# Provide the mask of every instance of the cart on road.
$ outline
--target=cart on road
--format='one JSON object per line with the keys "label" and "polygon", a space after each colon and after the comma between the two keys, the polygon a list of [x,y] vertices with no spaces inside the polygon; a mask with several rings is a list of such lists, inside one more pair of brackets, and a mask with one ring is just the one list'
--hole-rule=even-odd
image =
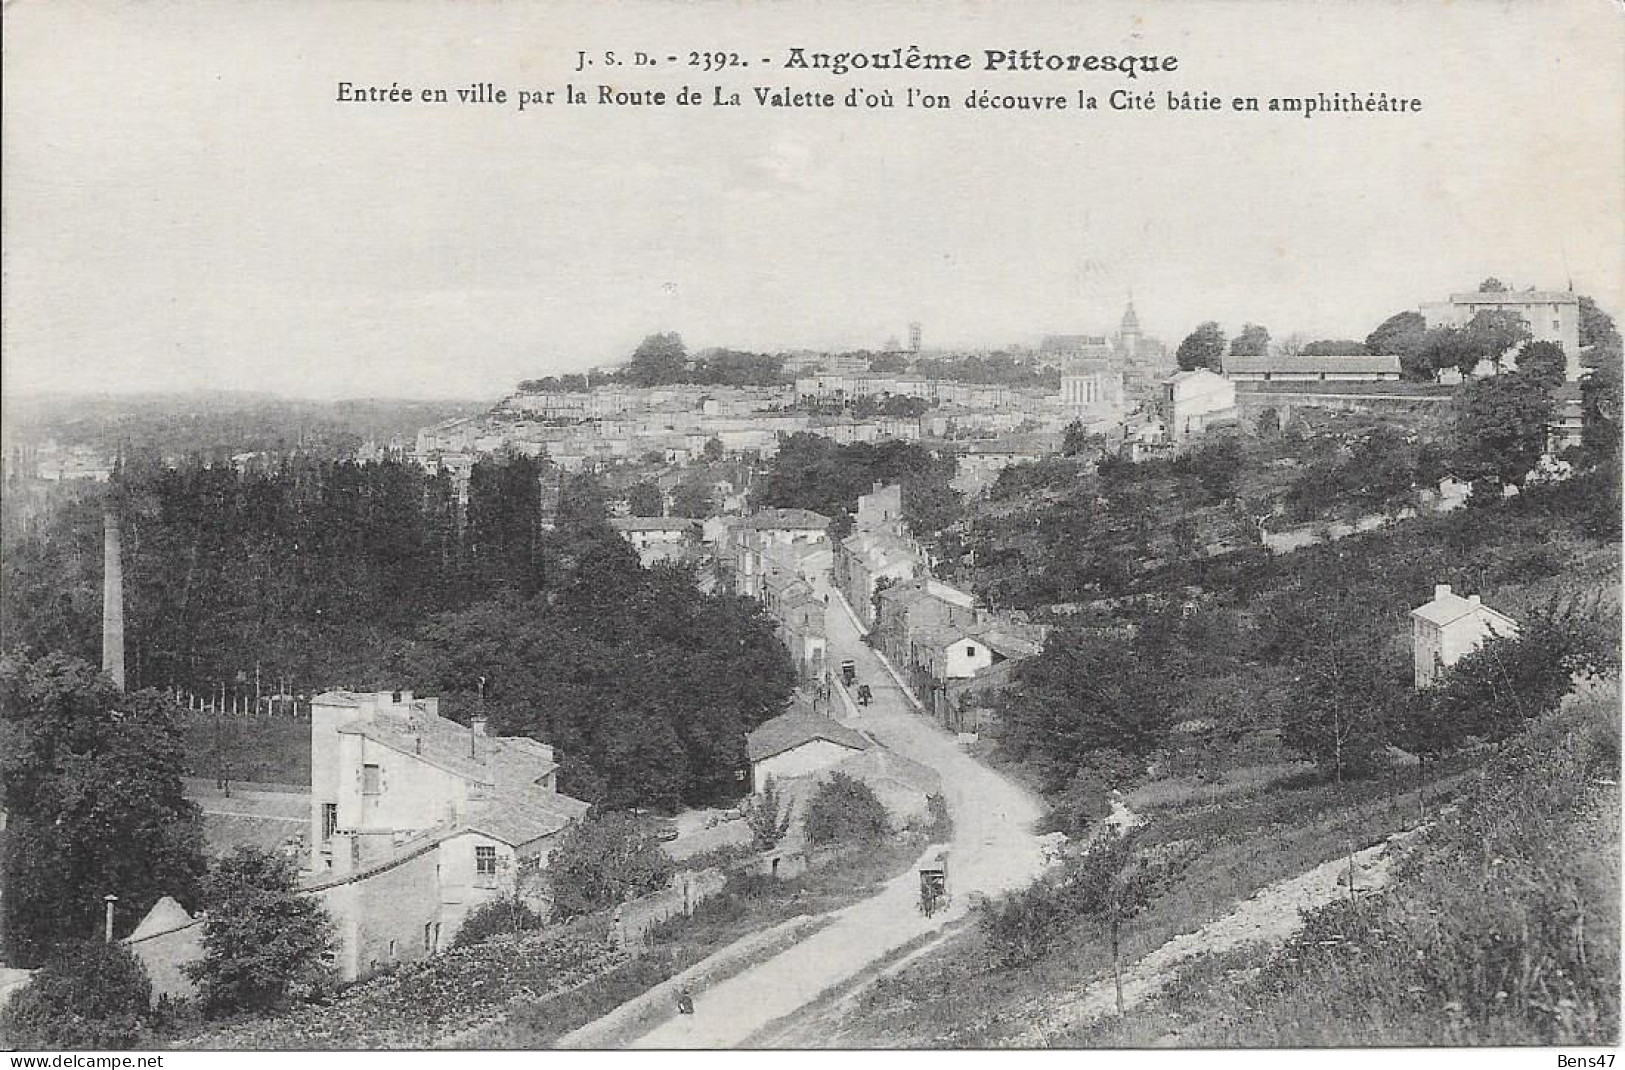
{"label": "cart on road", "polygon": [[920,886],[920,910],[928,917],[949,902],[948,879],[948,849],[942,849],[923,862],[919,870]]}
{"label": "cart on road", "polygon": [[856,665],[855,661],[851,659],[842,660],[840,667],[842,682],[844,686],[850,687],[855,683]]}

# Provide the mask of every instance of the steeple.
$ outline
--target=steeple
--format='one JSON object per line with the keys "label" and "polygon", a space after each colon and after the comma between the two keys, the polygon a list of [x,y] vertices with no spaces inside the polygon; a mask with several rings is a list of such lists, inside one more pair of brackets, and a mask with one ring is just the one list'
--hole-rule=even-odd
{"label": "steeple", "polygon": [[1125,335],[1130,334],[1138,335],[1140,331],[1140,325],[1135,311],[1131,291],[1126,309],[1121,321],[1120,332]]}

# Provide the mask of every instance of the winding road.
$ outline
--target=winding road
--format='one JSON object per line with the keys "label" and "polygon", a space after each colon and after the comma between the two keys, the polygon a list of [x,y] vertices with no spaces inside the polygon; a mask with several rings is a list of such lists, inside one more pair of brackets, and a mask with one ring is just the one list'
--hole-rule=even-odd
{"label": "winding road", "polygon": [[952,903],[928,919],[917,910],[918,878],[914,872],[904,873],[875,896],[834,913],[831,924],[799,943],[725,981],[695,994],[695,1014],[669,1017],[633,1042],[632,1047],[661,1049],[724,1048],[748,1044],[761,1029],[794,1012],[890,953],[965,914],[972,893],[996,894],[1027,883],[1043,869],[1043,857],[1032,827],[1042,812],[1038,801],[1022,788],[968,756],[948,733],[916,710],[874,652],[862,642],[856,624],[836,594],[831,596],[827,625],[830,664],[850,658],[858,663],[858,679],[873,688],[873,704],[844,718],[897,753],[938,770],[954,825],[950,866]]}

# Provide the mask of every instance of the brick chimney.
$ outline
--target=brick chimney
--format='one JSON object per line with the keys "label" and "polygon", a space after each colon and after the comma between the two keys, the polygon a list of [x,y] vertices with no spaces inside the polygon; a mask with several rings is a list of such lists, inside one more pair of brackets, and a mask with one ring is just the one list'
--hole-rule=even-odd
{"label": "brick chimney", "polygon": [[110,510],[104,516],[104,593],[102,647],[102,669],[122,691],[126,684],[121,549],[119,523],[115,513]]}
{"label": "brick chimney", "polygon": [[1447,584],[1435,585],[1435,593],[1434,597],[1436,600],[1446,598],[1452,594],[1451,585]]}

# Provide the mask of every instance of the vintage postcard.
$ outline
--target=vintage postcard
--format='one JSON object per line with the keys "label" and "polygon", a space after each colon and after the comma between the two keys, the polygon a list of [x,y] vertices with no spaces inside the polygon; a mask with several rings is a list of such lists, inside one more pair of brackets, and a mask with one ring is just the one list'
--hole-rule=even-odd
{"label": "vintage postcard", "polygon": [[1098,1049],[1119,1062],[1253,1050],[1443,1048],[1447,1058],[1610,1068],[1620,1029],[1620,421],[1625,272],[1625,8],[1609,0],[826,2],[507,0],[12,0],[4,19],[4,420],[0,427],[0,1040],[19,1066],[191,1066],[291,1049],[437,1061],[514,1050]]}

